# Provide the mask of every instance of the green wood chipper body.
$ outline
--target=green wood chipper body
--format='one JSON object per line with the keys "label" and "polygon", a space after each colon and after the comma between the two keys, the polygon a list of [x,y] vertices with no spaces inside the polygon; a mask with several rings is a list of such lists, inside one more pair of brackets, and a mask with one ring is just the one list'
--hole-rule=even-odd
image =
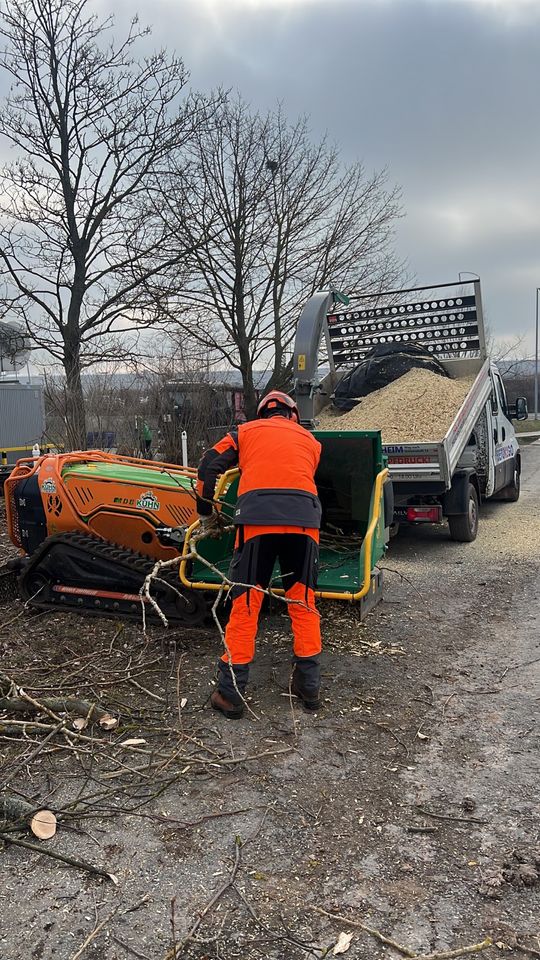
{"label": "green wood chipper body", "polygon": [[[328,599],[358,602],[366,612],[381,597],[382,575],[377,565],[386,550],[391,519],[391,487],[382,448],[380,431],[315,431],[315,435],[322,445],[322,452],[316,480],[323,511],[317,596]],[[192,538],[199,526],[196,522],[189,528],[184,547],[184,558],[191,556],[194,544],[201,560],[184,560],[179,571],[183,585],[198,590],[219,591],[227,574],[234,547],[234,529],[224,533],[219,539],[197,541]],[[234,472],[223,478],[219,495],[222,515],[232,521],[237,494],[238,474]],[[276,568],[275,592],[280,593],[279,570]]]}

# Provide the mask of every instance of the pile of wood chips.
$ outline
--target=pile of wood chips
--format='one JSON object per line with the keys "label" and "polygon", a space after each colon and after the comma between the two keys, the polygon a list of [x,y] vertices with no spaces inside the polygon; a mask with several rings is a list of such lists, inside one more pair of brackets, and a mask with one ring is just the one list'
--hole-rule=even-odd
{"label": "pile of wood chips", "polygon": [[319,430],[381,430],[384,443],[432,442],[443,440],[474,380],[470,377],[457,380],[453,380],[420,368],[414,368],[393,382],[361,399],[358,405],[346,413],[342,413],[329,406],[318,415]]}

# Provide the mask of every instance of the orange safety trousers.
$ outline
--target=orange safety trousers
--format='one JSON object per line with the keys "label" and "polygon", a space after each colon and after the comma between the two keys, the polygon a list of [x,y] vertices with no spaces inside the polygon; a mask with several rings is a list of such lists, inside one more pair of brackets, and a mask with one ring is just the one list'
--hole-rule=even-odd
{"label": "orange safety trousers", "polygon": [[[296,658],[315,658],[321,651],[320,617],[316,609],[314,591],[317,582],[318,564],[318,530],[306,528],[246,526],[239,529],[229,577],[237,585],[230,590],[231,610],[225,634],[225,640],[233,665],[247,665],[253,660],[259,616],[264,596],[263,592],[254,588],[267,588],[271,583],[275,562],[279,561],[282,582],[293,632],[293,650]],[[228,662],[227,651],[221,661]]]}

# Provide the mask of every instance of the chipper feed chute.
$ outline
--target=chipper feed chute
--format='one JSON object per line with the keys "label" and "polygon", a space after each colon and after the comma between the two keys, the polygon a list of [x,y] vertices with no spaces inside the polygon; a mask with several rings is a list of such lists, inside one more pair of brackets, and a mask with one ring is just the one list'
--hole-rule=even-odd
{"label": "chipper feed chute", "polygon": [[[392,511],[391,490],[379,432],[325,432],[315,433],[322,445],[322,456],[316,479],[323,510],[317,596],[325,599],[344,600],[361,603],[362,612],[367,612],[381,596],[382,574],[377,565],[386,550]],[[202,591],[218,591],[223,585],[234,548],[234,530],[227,531],[217,540],[192,540],[199,523],[193,523],[186,536],[180,575],[184,587]],[[223,519],[232,521],[237,492],[237,471],[231,472],[223,477],[218,491]],[[195,547],[201,559],[187,561]],[[281,593],[277,586],[274,592]]]}

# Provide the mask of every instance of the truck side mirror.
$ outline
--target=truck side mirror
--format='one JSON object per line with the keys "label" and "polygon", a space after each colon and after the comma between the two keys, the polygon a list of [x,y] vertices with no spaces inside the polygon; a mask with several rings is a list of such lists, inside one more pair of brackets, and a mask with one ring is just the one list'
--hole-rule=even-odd
{"label": "truck side mirror", "polygon": [[517,397],[515,404],[515,412],[512,418],[519,421],[528,419],[528,405],[526,397]]}

